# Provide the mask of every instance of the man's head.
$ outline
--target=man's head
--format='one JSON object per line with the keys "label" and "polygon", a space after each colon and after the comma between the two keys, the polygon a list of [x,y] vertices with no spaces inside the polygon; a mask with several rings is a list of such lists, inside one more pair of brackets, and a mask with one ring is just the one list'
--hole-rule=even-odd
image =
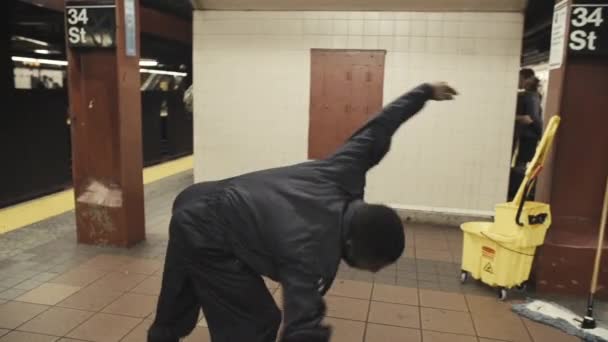
{"label": "man's head", "polygon": [[532,69],[528,68],[524,68],[520,70],[519,75],[519,89],[524,89],[526,80],[530,79],[534,77],[535,77],[535,73]]}
{"label": "man's head", "polygon": [[402,255],[405,245],[405,239],[402,221],[394,210],[386,206],[378,205],[363,204],[355,207],[348,229],[347,234],[344,239],[344,252],[343,257],[346,262],[352,267],[366,270],[376,272],[394,262]]}

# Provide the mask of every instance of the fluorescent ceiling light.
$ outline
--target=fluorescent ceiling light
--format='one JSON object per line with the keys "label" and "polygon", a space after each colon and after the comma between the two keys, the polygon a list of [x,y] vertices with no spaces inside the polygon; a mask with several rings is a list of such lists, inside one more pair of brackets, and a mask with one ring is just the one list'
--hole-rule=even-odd
{"label": "fluorescent ceiling light", "polygon": [[139,70],[142,73],[147,73],[164,75],[177,76],[182,76],[184,77],[188,75],[187,73],[182,72],[166,71],[162,70],[144,69],[143,68]]}
{"label": "fluorescent ceiling light", "polygon": [[43,59],[39,59],[26,57],[12,56],[12,60],[18,62],[29,63],[40,64],[55,65],[62,66],[66,66],[68,65],[67,61],[55,60]]}
{"label": "fluorescent ceiling light", "polygon": [[37,49],[33,51],[38,54],[43,54],[47,55],[51,53],[51,51],[46,49]]}
{"label": "fluorescent ceiling light", "polygon": [[140,60],[139,65],[143,67],[155,67],[158,65],[158,61],[154,60],[144,59],[145,60]]}
{"label": "fluorescent ceiling light", "polygon": [[[65,66],[69,65],[67,61],[57,60],[41,59],[26,57],[12,56],[12,60],[16,62],[53,65]],[[141,68],[140,71],[141,73],[145,73],[165,75],[176,76],[180,76],[184,77],[188,75],[187,73],[183,72],[179,72]],[[146,62],[148,62],[145,60],[139,62]]]}
{"label": "fluorescent ceiling light", "polygon": [[29,42],[37,45],[44,46],[49,46],[49,44],[43,41],[38,40],[25,37],[21,36],[14,36],[13,35],[12,40],[16,40]]}

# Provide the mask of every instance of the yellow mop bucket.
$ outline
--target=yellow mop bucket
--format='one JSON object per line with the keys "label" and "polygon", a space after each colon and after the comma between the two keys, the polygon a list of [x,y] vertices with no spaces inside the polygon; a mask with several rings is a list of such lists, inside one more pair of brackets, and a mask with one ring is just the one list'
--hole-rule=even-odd
{"label": "yellow mop bucket", "polygon": [[496,213],[494,222],[468,222],[460,226],[463,232],[463,250],[461,279],[464,283],[469,276],[491,286],[499,288],[499,299],[506,299],[508,289],[515,287],[522,287],[528,280],[536,248],[544,243],[546,233],[551,223],[550,205],[544,203],[528,201],[526,199],[540,172],[552,144],[560,122],[560,116],[554,116],[550,121],[538,146],[534,157],[526,169],[526,174],[513,201],[496,205],[495,209]]}

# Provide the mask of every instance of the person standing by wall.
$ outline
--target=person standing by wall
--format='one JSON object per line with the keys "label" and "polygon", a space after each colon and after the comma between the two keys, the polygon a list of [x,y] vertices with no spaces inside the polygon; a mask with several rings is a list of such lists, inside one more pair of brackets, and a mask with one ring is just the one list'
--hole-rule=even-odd
{"label": "person standing by wall", "polygon": [[523,179],[527,165],[533,158],[539,141],[542,136],[543,123],[542,114],[542,97],[539,90],[540,85],[540,81],[535,75],[533,70],[529,69],[521,69],[520,74],[519,88],[523,90],[518,94],[515,124],[514,143],[513,152],[515,161],[512,169],[509,190],[509,201],[513,198]]}

